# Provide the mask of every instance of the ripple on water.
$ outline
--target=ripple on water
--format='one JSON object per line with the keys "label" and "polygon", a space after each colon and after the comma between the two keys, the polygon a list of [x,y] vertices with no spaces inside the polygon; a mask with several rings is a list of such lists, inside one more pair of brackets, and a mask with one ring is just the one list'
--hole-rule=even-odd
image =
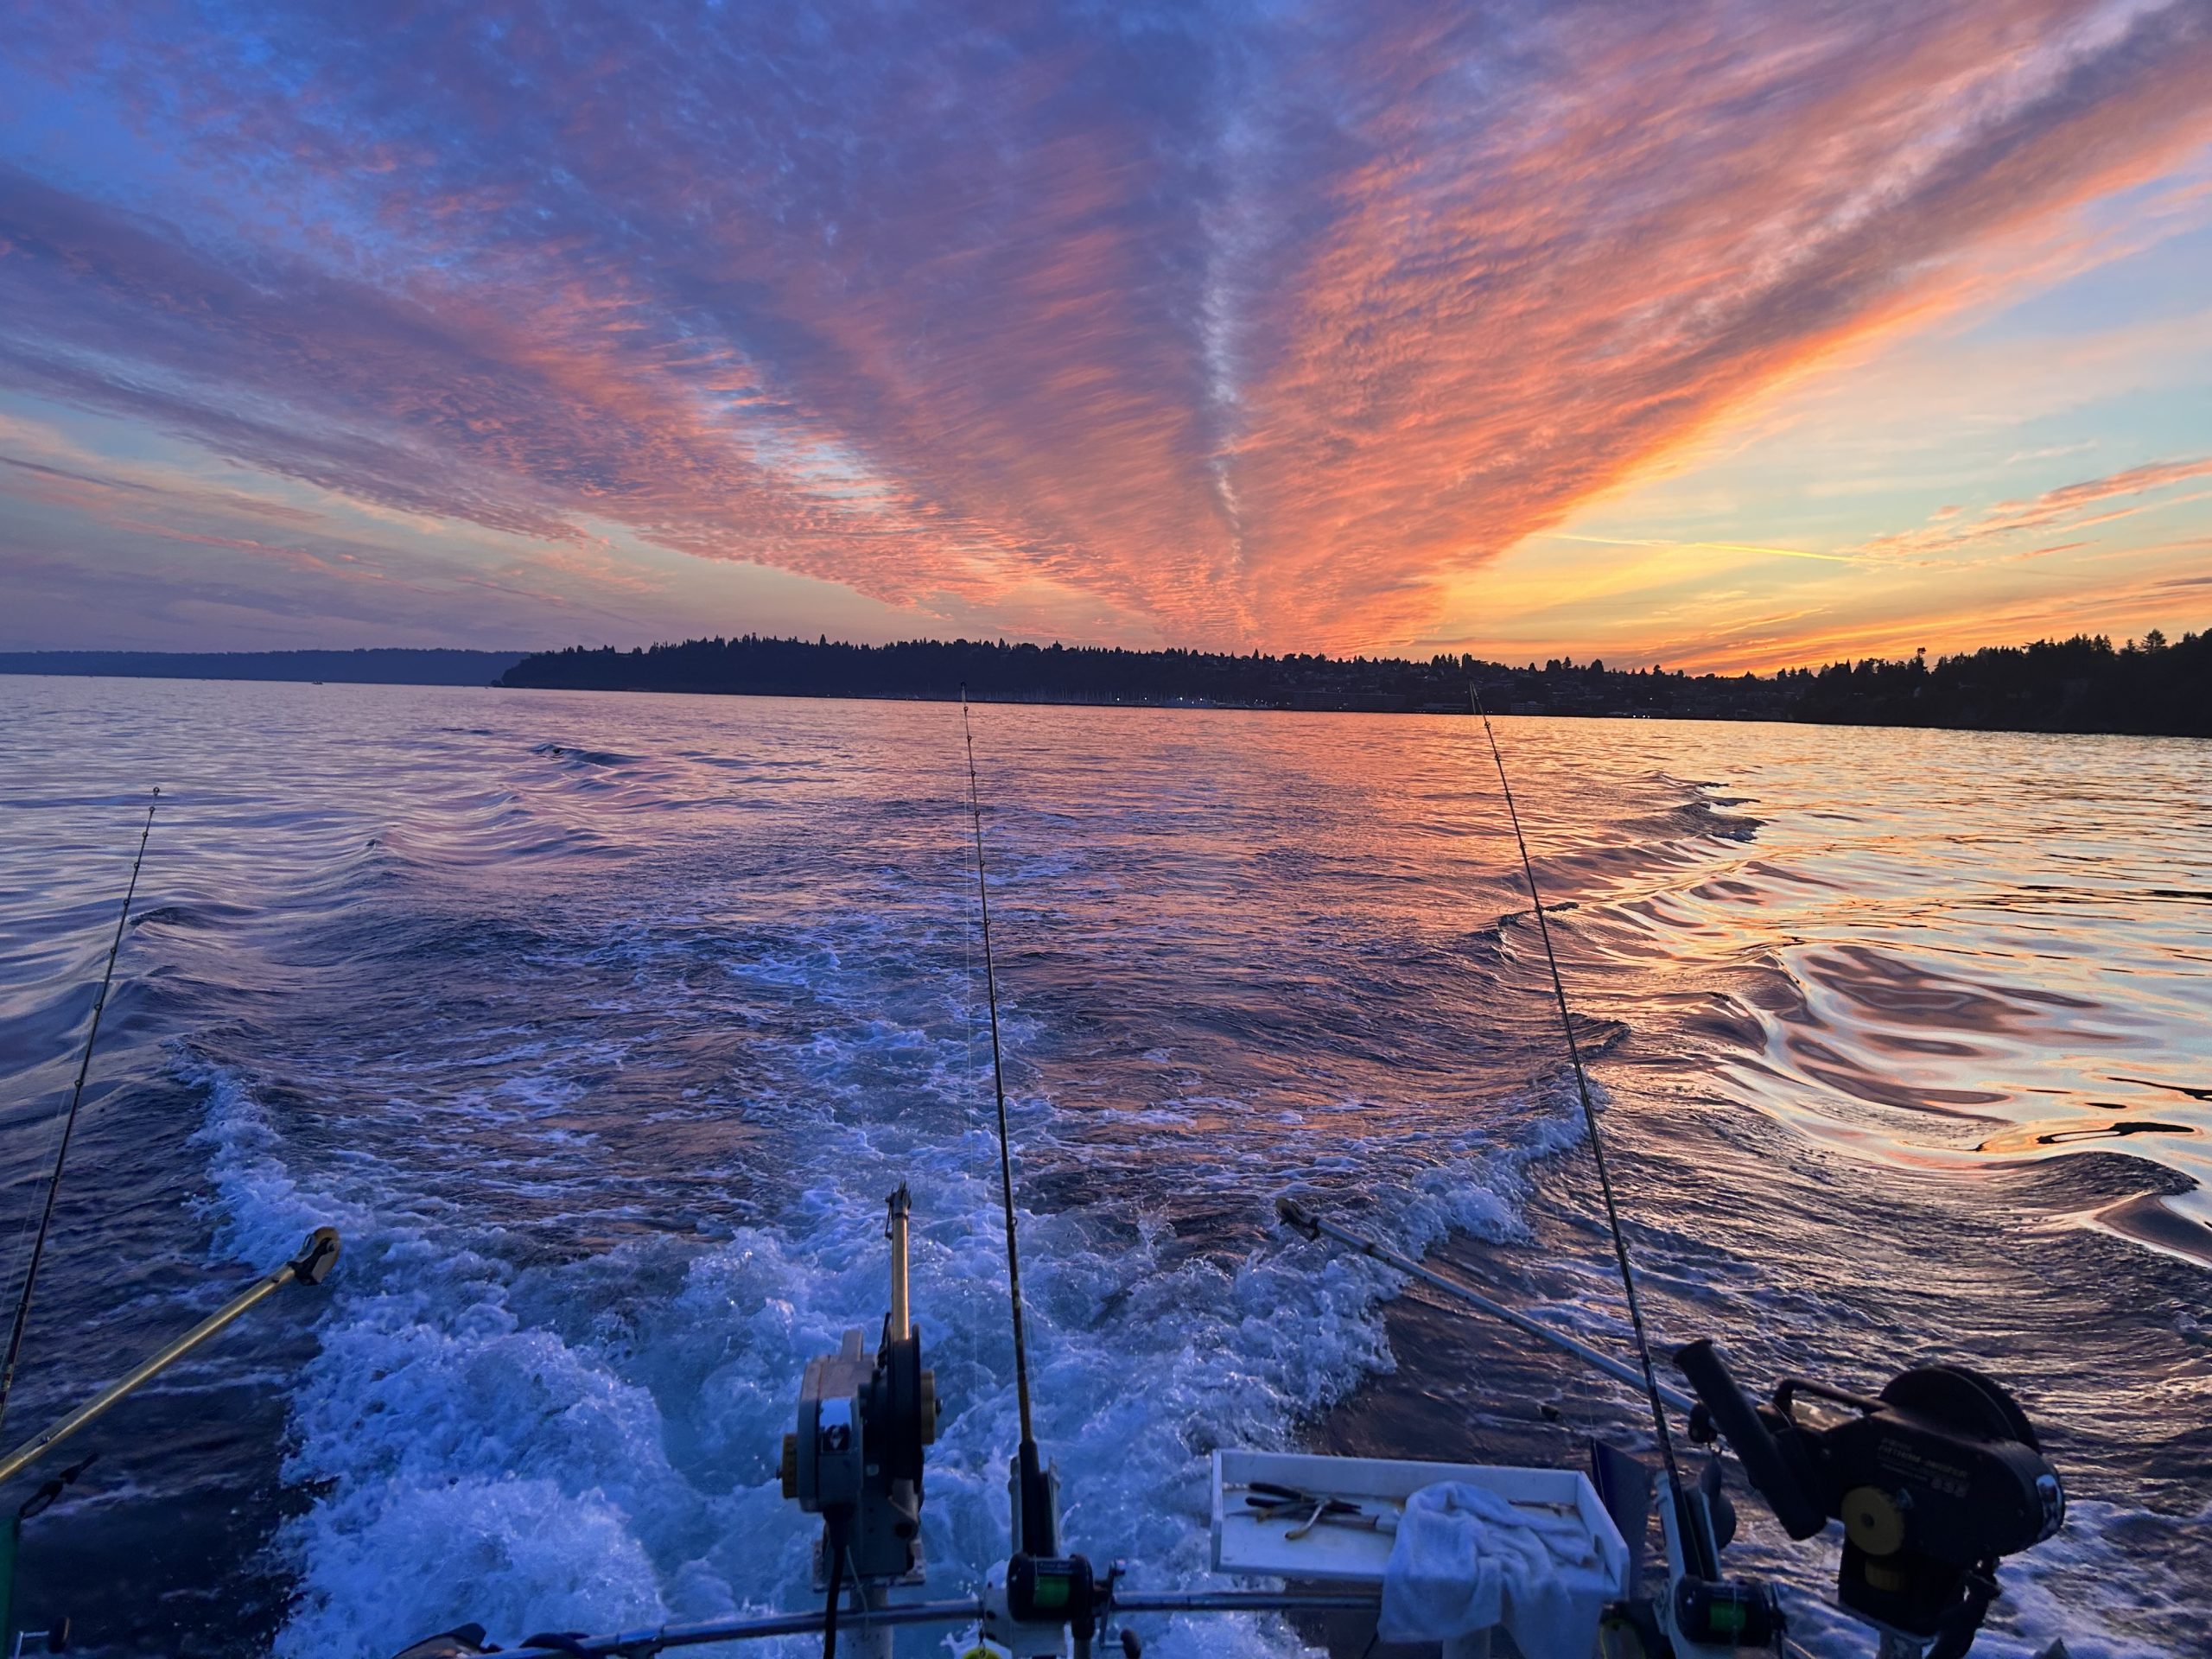
{"label": "ripple on water", "polygon": [[[1011,1414],[959,759],[944,707],[330,687],[308,703],[280,688],[40,681],[3,685],[0,1000],[35,1014],[0,1056],[17,1109],[0,1140],[20,1194],[55,1105],[143,779],[169,780],[103,1069],[93,1153],[137,1197],[58,1256],[43,1307],[107,1335],[45,1357],[54,1395],[113,1370],[114,1250],[144,1257],[143,1315],[289,1253],[308,1224],[335,1219],[348,1252],[326,1296],[210,1355],[206,1378],[289,1377],[283,1427],[244,1412],[104,1459],[119,1499],[54,1512],[26,1538],[29,1611],[87,1573],[137,1587],[79,1622],[122,1649],[368,1653],[471,1617],[505,1636],[779,1604],[803,1573],[808,1531],[777,1494],[774,1455],[804,1357],[880,1315],[880,1202],[900,1178],[917,1192],[916,1303],[951,1408],[927,1509],[931,1558],[949,1579],[988,1558],[1002,1529]],[[2209,1128],[2200,862],[2174,803],[2212,804],[2206,746],[1510,720],[1500,722],[1660,1329],[1721,1332],[1762,1377],[1798,1368],[1862,1386],[1913,1357],[1968,1357],[2016,1381],[2081,1495],[2066,1538],[2021,1564],[1994,1651],[2063,1633],[2075,1653],[2187,1652],[2212,1613],[2200,1495],[2212,1471],[2212,1315],[2190,1254]],[[979,728],[1046,1439],[1067,1475],[1072,1530],[1166,1580],[1198,1581],[1205,1453],[1232,1440],[1554,1458],[1573,1452],[1528,1401],[1632,1438],[1633,1405],[1393,1289],[1381,1272],[1274,1236],[1268,1200],[1296,1190],[1607,1344],[1624,1340],[1538,943],[1486,757],[1455,721],[994,707]],[[1157,1654],[1294,1651],[1287,1630],[1150,1630]],[[1803,1596],[1832,1569],[1751,1520],[1745,1549]],[[159,1593],[213,1571],[250,1616]],[[215,1567],[130,1522],[158,1509]],[[1815,1652],[1854,1650],[1808,1615]]]}

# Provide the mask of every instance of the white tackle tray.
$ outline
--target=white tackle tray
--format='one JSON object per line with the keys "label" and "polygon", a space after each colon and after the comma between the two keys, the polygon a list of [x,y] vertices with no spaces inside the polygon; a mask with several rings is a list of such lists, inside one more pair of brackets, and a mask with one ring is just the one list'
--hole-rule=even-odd
{"label": "white tackle tray", "polygon": [[1217,1572],[1297,1580],[1380,1584],[1393,1546],[1395,1533],[1330,1523],[1314,1526],[1296,1540],[1286,1535],[1304,1520],[1303,1515],[1262,1520],[1244,1502],[1249,1487],[1256,1481],[1353,1502],[1370,1512],[1398,1505],[1419,1489],[1451,1480],[1488,1488],[1511,1502],[1560,1506],[1580,1518],[1611,1579],[1614,1594],[1627,1594],[1628,1548],[1586,1474],[1570,1470],[1382,1459],[1219,1449],[1211,1459],[1211,1535],[1213,1567]]}

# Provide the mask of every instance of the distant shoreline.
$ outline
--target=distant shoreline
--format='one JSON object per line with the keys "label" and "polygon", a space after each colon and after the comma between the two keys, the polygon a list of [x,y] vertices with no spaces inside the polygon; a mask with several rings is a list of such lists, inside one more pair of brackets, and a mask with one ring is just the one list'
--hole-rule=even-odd
{"label": "distant shoreline", "polygon": [[171,652],[77,651],[0,652],[0,674],[89,677],[154,678],[210,681],[489,686],[528,657],[529,653],[437,648],[364,648],[341,651],[304,650],[257,652]]}
{"label": "distant shoreline", "polygon": [[[769,700],[906,703],[957,704],[960,694],[742,690],[712,691],[647,686],[570,688],[507,686],[498,683],[350,679],[308,680],[269,676],[236,677],[212,674],[174,676],[156,672],[125,674],[84,671],[65,673],[0,666],[0,676],[141,680],[172,679],[180,683],[420,686],[428,689],[545,691],[582,690],[589,695],[746,697]],[[1635,721],[1692,721],[1755,725],[1830,725],[1840,728],[1961,732],[2037,736],[2148,736],[2205,742],[2207,737],[2175,734],[2043,729],[1999,726],[1899,725],[1882,722],[1815,721],[1777,715],[1705,715],[1567,711],[1521,712],[1491,709],[1497,719],[1541,718]],[[1085,699],[1065,696],[971,695],[968,700],[976,705],[1228,713],[1414,715],[1429,718],[1472,718],[1472,709],[1382,711],[1336,709],[1289,709],[1274,705],[1193,701]]]}
{"label": "distant shoreline", "polygon": [[748,636],[626,651],[581,648],[542,653],[399,648],[251,652],[0,652],[0,674],[216,682],[410,685],[914,702],[976,702],[1058,707],[1468,715],[1471,685],[1491,714],[1605,719],[1663,719],[2074,734],[2212,737],[2212,634],[2189,633],[2171,645],[2154,634],[2141,645],[2084,637],[1937,659],[1873,660],[1737,677],[1555,661],[1519,667],[1460,657],[1408,659],[1152,652],[981,641],[918,641],[877,646]]}

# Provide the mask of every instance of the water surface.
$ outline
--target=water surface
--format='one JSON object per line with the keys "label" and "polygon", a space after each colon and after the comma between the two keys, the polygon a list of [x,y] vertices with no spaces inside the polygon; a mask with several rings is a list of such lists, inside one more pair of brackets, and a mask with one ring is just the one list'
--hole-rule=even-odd
{"label": "water surface", "polygon": [[[25,1535],[25,1600],[111,1653],[377,1655],[469,1618],[503,1638],[791,1605],[811,1534],[776,1487],[776,1454],[804,1358],[881,1316],[881,1198],[903,1178],[918,1206],[914,1299],[950,1413],[929,1478],[926,1545],[948,1587],[1000,1547],[1013,1414],[957,710],[938,706],[351,687],[0,679],[0,1255],[10,1266],[73,1069],[147,786],[166,788],[10,1426],[26,1432],[329,1220],[347,1253],[326,1291],[293,1293],[95,1433],[100,1463]],[[1862,1388],[1916,1360],[1967,1360],[2016,1388],[2070,1484],[2068,1533],[2012,1565],[1986,1652],[2194,1653],[2212,1618],[2212,1211],[2199,1182],[2212,1155],[2212,746],[2183,741],[1517,719],[1498,722],[1546,888],[1655,1322],[1668,1336],[1722,1335],[1753,1382],[1792,1369]],[[1272,1198],[1291,1190],[1610,1345],[1626,1336],[1526,895],[1478,728],[1463,719],[988,707],[976,712],[1037,1355],[1040,1435],[1063,1465],[1072,1536],[1156,1583],[1202,1574],[1205,1454],[1224,1442],[1554,1462],[1593,1431],[1638,1445],[1638,1412],[1610,1385],[1273,1229]],[[1752,1514],[1738,1568],[1777,1572],[1815,1652],[1866,1651],[1818,1609],[1833,1547],[1789,1545]],[[1280,1624],[1147,1629],[1154,1654],[1294,1653],[1303,1637]]]}

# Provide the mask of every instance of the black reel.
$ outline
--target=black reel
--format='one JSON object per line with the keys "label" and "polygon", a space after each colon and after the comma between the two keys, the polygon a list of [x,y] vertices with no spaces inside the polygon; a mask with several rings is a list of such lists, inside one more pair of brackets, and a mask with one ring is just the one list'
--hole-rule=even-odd
{"label": "black reel", "polygon": [[1018,1552],[1009,1560],[1007,1583],[1007,1607],[1014,1618],[1027,1623],[1067,1624],[1080,1643],[1088,1643],[1096,1632],[1098,1611],[1104,1599],[1088,1559],[1079,1554],[1042,1558]]}
{"label": "black reel", "polygon": [[1675,1626],[1688,1640],[1705,1645],[1770,1650],[1787,1626],[1773,1586],[1749,1580],[1709,1580],[1692,1576],[1681,1579],[1675,1587],[1673,1611]]}
{"label": "black reel", "polygon": [[1871,1623],[1936,1645],[1937,1654],[1963,1654],[1995,1592],[1993,1575],[1999,1560],[2055,1535],[2065,1518],[2063,1490],[2019,1406],[2000,1385],[1965,1367],[1941,1365],[1904,1370],[1872,1399],[1793,1377],[1777,1387],[1770,1404],[1755,1403],[1738,1387],[1716,1345],[1702,1339],[1679,1350],[1675,1357],[1716,1428],[1793,1539],[1808,1539],[1835,1518],[1846,1527],[1837,1595],[1842,1607]]}

